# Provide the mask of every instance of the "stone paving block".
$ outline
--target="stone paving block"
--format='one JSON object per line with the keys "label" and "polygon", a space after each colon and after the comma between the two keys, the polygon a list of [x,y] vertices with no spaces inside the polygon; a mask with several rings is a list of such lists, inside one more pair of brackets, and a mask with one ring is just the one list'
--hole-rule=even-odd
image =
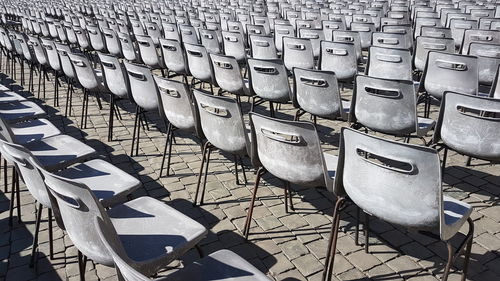
{"label": "stone paving block", "polygon": [[320,271],[323,270],[323,267],[319,262],[313,255],[309,254],[308,254],[292,260],[292,262],[296,267],[304,276],[308,276]]}

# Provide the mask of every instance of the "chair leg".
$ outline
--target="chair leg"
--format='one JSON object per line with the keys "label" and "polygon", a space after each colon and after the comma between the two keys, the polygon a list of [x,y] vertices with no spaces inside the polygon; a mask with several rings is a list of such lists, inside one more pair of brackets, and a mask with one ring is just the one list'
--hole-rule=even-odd
{"label": "chair leg", "polygon": [[16,194],[16,190],[14,186],[13,186],[11,191],[11,195],[9,211],[9,226],[12,226],[13,217],[13,213],[16,197],[15,199]]}
{"label": "chair leg", "polygon": [[38,206],[36,210],[36,220],[34,236],[30,261],[29,268],[33,268],[37,259],[38,238],[42,212],[43,210],[43,205],[40,203],[38,203]]}
{"label": "chair leg", "polygon": [[201,205],[203,204],[204,200],[205,192],[206,188],[206,184],[207,180],[208,170],[212,148],[210,144],[207,148],[207,153],[205,170],[203,180],[203,185],[201,193],[200,204]]}
{"label": "chair leg", "polygon": [[136,132],[138,128],[138,122],[139,112],[139,108],[140,107],[136,106],[136,111],[134,125],[132,140],[132,142],[130,156],[133,156],[134,147],[135,143],[136,136]]}
{"label": "chair leg", "polygon": [[79,269],[80,281],[85,281],[85,276],[86,262],[87,260],[79,250],[78,253],[78,259]]}
{"label": "chair leg", "polygon": [[292,198],[292,194],[291,189],[290,182],[286,182],[285,188],[287,189],[288,196],[290,209],[293,211],[295,211],[295,210]]}
{"label": "chair leg", "polygon": [[356,208],[356,217],[355,234],[355,245],[359,246],[359,230],[360,222],[359,224],[360,218],[360,209],[357,205]]}
{"label": "chair leg", "polygon": [[68,86],[66,94],[66,101],[65,108],[65,112],[64,116],[67,117],[68,115],[69,101],[70,97],[71,85],[72,85],[69,80],[68,82]]}
{"label": "chair leg", "polygon": [[136,141],[135,154],[137,156],[139,152],[140,133],[141,129],[141,122],[143,117],[143,113],[141,108],[138,115],[137,133],[136,137],[137,137]]}
{"label": "chair leg", "polygon": [[53,238],[53,230],[52,219],[53,221],[52,213],[52,209],[49,208],[48,211],[48,225],[49,243],[49,254],[50,260],[53,260],[54,258]]}
{"label": "chair leg", "polygon": [[171,162],[172,148],[173,144],[175,141],[174,133],[174,129],[171,125],[170,132],[169,146],[168,150],[167,167],[167,176],[171,175],[170,174],[170,166]]}
{"label": "chair leg", "polygon": [[[163,171],[164,167],[165,160],[166,158],[166,154],[170,139],[171,128],[171,124],[169,124],[167,128],[167,131],[165,144],[164,149],[161,166],[160,171],[160,176],[159,176],[161,179]],[[169,175],[169,171],[167,171],[167,176]]]}
{"label": "chair leg", "polygon": [[239,179],[238,176],[238,158],[236,154],[234,156],[235,172],[235,177],[236,185],[240,185]]}
{"label": "chair leg", "polygon": [[365,213],[364,214],[364,223],[363,227],[365,239],[364,249],[365,253],[369,253],[369,214]]}
{"label": "chair leg", "polygon": [[209,142],[207,142],[203,145],[202,152],[202,160],[198,177],[197,186],[194,200],[193,205],[196,206],[197,204],[198,197],[200,185],[201,183],[201,179],[203,172],[204,164],[206,156],[208,146],[210,145]]}
{"label": "chair leg", "polygon": [[448,254],[448,259],[446,264],[444,273],[443,274],[442,281],[447,281],[450,269],[453,262],[453,247],[450,241],[448,241],[446,242],[447,246]]}
{"label": "chair leg", "polygon": [[472,157],[468,156],[465,164],[467,165],[465,166],[470,166],[471,165]]}
{"label": "chair leg", "polygon": [[83,98],[82,107],[81,120],[80,124],[81,122],[81,128],[83,128],[84,121],[85,109],[86,100],[88,99],[88,94],[86,89],[84,87],[83,92]]}
{"label": "chair leg", "polygon": [[260,179],[265,172],[265,169],[262,167],[260,167],[257,172],[254,188],[254,189],[247,216],[243,232],[246,241],[248,239],[250,229],[253,212],[255,202],[258,188],[259,187]]}
{"label": "chair leg", "polygon": [[338,197],[335,206],[333,217],[332,227],[330,233],[330,238],[328,244],[328,248],[325,263],[325,267],[323,271],[322,280],[323,281],[327,280],[330,281],[333,273],[333,269],[336,251],[340,219],[340,211],[345,203],[346,199],[343,197]]}
{"label": "chair leg", "polygon": [[444,147],[443,159],[442,161],[441,172],[442,176],[444,175],[446,166],[447,156],[448,152],[448,148],[446,147]]}
{"label": "chair leg", "polygon": [[243,160],[241,156],[238,158],[240,158],[239,161],[241,168],[243,176],[244,181],[244,185],[246,185],[248,183],[246,175],[245,168],[243,164]]}
{"label": "chair leg", "polygon": [[289,213],[288,208],[288,193],[287,182],[284,182],[284,195],[285,213],[287,214]]}
{"label": "chair leg", "polygon": [[471,218],[468,218],[469,230],[465,241],[468,240],[465,253],[464,256],[464,261],[462,275],[461,281],[465,281],[467,276],[469,263],[470,259],[471,249],[473,241],[474,228],[474,224]]}
{"label": "chair leg", "polygon": [[19,175],[15,167],[13,167],[12,179],[13,181],[12,185],[13,187],[12,189],[16,191],[16,197],[17,213],[17,217],[18,223],[21,223],[22,222],[21,217],[21,207],[20,194]]}
{"label": "chair leg", "polygon": [[274,118],[275,116],[275,112],[273,102],[269,102],[270,104],[270,117]]}
{"label": "chair leg", "polygon": [[113,123],[114,115],[113,117],[114,111],[115,101],[115,97],[112,93],[110,96],[111,101],[110,102],[109,120],[108,138],[108,142],[112,141],[113,127]]}

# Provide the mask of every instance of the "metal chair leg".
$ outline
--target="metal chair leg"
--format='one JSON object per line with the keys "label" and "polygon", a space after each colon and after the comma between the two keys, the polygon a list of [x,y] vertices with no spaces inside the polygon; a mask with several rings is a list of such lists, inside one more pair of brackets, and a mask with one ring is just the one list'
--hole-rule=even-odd
{"label": "metal chair leg", "polygon": [[52,260],[54,259],[54,255],[53,238],[53,226],[52,222],[53,218],[52,213],[52,209],[49,208],[48,211],[48,225],[49,243],[49,254],[50,260]]}
{"label": "metal chair leg", "polygon": [[204,174],[202,191],[201,192],[200,205],[202,205],[204,201],[205,192],[206,188],[206,184],[207,180],[208,170],[210,160],[211,150],[212,152],[212,147],[210,144],[207,148],[207,153],[205,170]]}
{"label": "metal chair leg", "polygon": [[78,253],[78,259],[79,269],[80,281],[85,281],[85,274],[86,264],[87,258],[83,256],[83,255],[79,250]]}
{"label": "metal chair leg", "polygon": [[323,281],[327,280],[330,281],[333,273],[333,269],[336,251],[340,219],[340,211],[347,200],[343,197],[338,197],[335,206],[332,225],[326,258],[325,263],[325,267],[323,271],[322,280]]}
{"label": "metal chair leg", "polygon": [[39,231],[41,219],[41,217],[43,209],[43,205],[40,203],[38,203],[38,206],[36,210],[36,220],[34,236],[31,254],[30,262],[29,267],[32,268],[34,267],[35,263],[37,260],[37,253],[38,243]]}
{"label": "metal chair leg", "polygon": [[247,216],[243,232],[246,241],[248,239],[250,229],[253,212],[255,202],[258,188],[259,187],[260,179],[265,172],[265,169],[262,167],[260,167],[257,172],[254,188],[254,189]]}
{"label": "metal chair leg", "polygon": [[364,249],[365,253],[368,253],[369,251],[369,214],[365,213],[364,214],[364,223],[363,227],[365,239]]}
{"label": "metal chair leg", "polygon": [[[170,141],[171,125],[170,123],[167,127],[167,131],[165,144],[164,149],[161,166],[160,171],[160,179],[162,176],[163,171],[164,167],[164,163],[165,163],[167,149]],[[169,171],[167,169],[167,176],[169,175]]]}
{"label": "metal chair leg", "polygon": [[114,109],[115,97],[112,93],[110,96],[110,103],[109,120],[108,138],[108,142],[112,141],[113,129]]}
{"label": "metal chair leg", "polygon": [[193,205],[196,206],[197,204],[198,197],[200,185],[201,183],[201,179],[203,171],[205,159],[206,158],[207,148],[209,146],[209,142],[207,142],[203,145],[202,152],[202,160],[198,177],[197,186],[194,200]]}
{"label": "metal chair leg", "polygon": [[140,107],[136,106],[136,112],[134,124],[133,134],[132,138],[132,142],[130,156],[133,156],[134,147],[135,143],[136,136],[136,132],[138,128],[139,109],[139,108]]}

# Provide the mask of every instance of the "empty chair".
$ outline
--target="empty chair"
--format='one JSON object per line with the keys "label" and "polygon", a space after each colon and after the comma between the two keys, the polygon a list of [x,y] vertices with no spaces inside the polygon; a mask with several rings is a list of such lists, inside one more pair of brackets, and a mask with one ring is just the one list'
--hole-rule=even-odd
{"label": "empty chair", "polygon": [[468,156],[467,165],[470,165],[471,157],[495,162],[500,159],[500,152],[495,144],[498,138],[500,122],[496,117],[500,111],[500,100],[486,97],[478,97],[462,94],[450,92],[446,92],[443,97],[439,116],[434,135],[433,143],[445,148],[442,164],[443,170],[446,166],[447,152],[449,148],[461,154]]}
{"label": "empty chair", "polygon": [[476,56],[478,59],[478,73],[479,83],[483,85],[492,85],[495,77],[496,72],[500,63],[500,44],[493,44],[473,42],[469,46],[469,51],[468,55]]}
{"label": "empty chair", "polygon": [[174,23],[169,23],[163,22],[162,25],[165,39],[170,39],[175,40],[179,42],[182,40],[178,31],[177,25]]}
{"label": "empty chair", "polygon": [[333,30],[332,40],[333,42],[352,43],[353,43],[355,47],[357,60],[360,60],[362,57],[362,52],[361,41],[360,36],[358,32],[351,31],[335,30],[334,32]]}
{"label": "empty chair", "polygon": [[188,67],[185,53],[180,42],[176,40],[171,39],[167,39],[161,38],[159,41],[162,52],[162,56],[164,61],[164,63],[167,69],[167,77],[170,72],[173,72],[178,75],[182,75],[187,83]]}
{"label": "empty chair", "polygon": [[94,25],[87,25],[88,39],[89,37],[90,45],[94,51],[106,52],[107,51],[105,41],[103,37],[103,35],[99,27]]}
{"label": "empty chair", "polygon": [[183,43],[194,44],[198,44],[198,37],[197,32],[194,27],[190,25],[183,24],[178,26],[181,39]]}
{"label": "empty chair", "polygon": [[345,21],[343,17],[342,17],[338,20],[323,20],[322,23],[322,27],[324,34],[325,40],[330,41],[332,41],[333,37],[333,31],[336,30],[346,30],[346,26]]}
{"label": "empty chair", "polygon": [[276,48],[274,38],[270,36],[250,35],[249,38],[251,54],[251,57],[257,59],[277,59],[278,57]]}
{"label": "empty chair", "polygon": [[66,95],[65,113],[65,117],[69,116],[68,115],[68,109],[71,116],[72,104],[72,99],[74,92],[74,87],[77,82],[75,70],[71,61],[69,55],[72,51],[68,45],[55,42],[55,46],[59,56],[62,71],[65,76],[68,85]]}
{"label": "empty chair", "polygon": [[283,59],[285,67],[290,71],[295,67],[310,69],[312,69],[315,67],[314,56],[311,41],[308,39],[297,38],[291,37],[283,37]]}
{"label": "empty chair", "polygon": [[321,53],[318,65],[320,70],[329,71],[334,72],[338,80],[344,82],[352,81],[358,72],[358,67],[356,49],[354,43],[344,42],[339,42],[321,41]]}
{"label": "empty chair", "polygon": [[459,50],[462,45],[465,31],[468,30],[473,29],[477,29],[477,21],[473,20],[457,19],[452,19],[450,23],[450,28],[452,37],[455,41],[455,48]]}
{"label": "empty chair", "polygon": [[358,22],[355,22],[351,23],[351,31],[359,32],[361,48],[366,49],[371,46],[372,40],[372,35],[376,30],[375,25],[374,23]]}
{"label": "empty chair", "polygon": [[436,52],[444,52],[448,53],[453,54],[455,49],[454,40],[451,38],[440,38],[420,36],[416,38],[415,50],[414,54],[413,61],[415,67],[418,71],[423,72],[426,64],[429,52],[433,51]]}
{"label": "empty chair", "polygon": [[42,38],[41,41],[47,55],[47,59],[50,67],[53,71],[54,77],[54,106],[59,106],[59,84],[60,84],[59,80],[62,75],[62,71],[60,59],[53,40],[47,39]]}
{"label": "empty chair", "polygon": [[239,32],[222,31],[224,51],[225,55],[234,57],[240,64],[244,64],[247,57],[244,40],[244,36]]}
{"label": "empty chair", "polygon": [[162,32],[158,25],[156,23],[152,22],[145,22],[144,25],[147,35],[151,38],[155,46],[159,46],[159,40],[162,36]]}
{"label": "empty chair", "polygon": [[186,52],[187,61],[188,63],[189,71],[193,77],[191,81],[191,86],[194,86],[197,81],[202,83],[203,82],[209,83],[209,84],[213,93],[213,85],[215,81],[211,61],[209,57],[208,53],[205,47],[201,45],[184,44],[184,48]]}
{"label": "empty chair", "polygon": [[252,112],[256,104],[257,105],[266,101],[270,101],[270,115],[274,117],[274,103],[285,103],[289,101],[291,93],[287,72],[282,60],[261,60],[252,58],[248,59],[248,63],[250,87],[251,91],[255,96],[252,101]]}
{"label": "empty chair", "polygon": [[412,57],[409,50],[403,49],[398,49],[379,47],[372,46],[369,49],[368,61],[365,70],[365,74],[374,77],[399,80],[413,80],[412,73],[413,75],[412,66]]}
{"label": "empty chair", "polygon": [[160,172],[160,178],[162,175],[168,147],[168,159],[166,168],[167,172],[166,175],[169,176],[170,172],[170,164],[172,145],[175,137],[174,132],[178,130],[191,132],[198,140],[203,147],[204,142],[204,136],[200,127],[198,112],[191,94],[186,83],[176,81],[154,76],[155,81],[158,88],[159,111],[165,121],[168,121],[166,140]]}
{"label": "empty chair", "polygon": [[264,173],[268,172],[284,182],[285,210],[288,214],[288,202],[293,206],[290,190],[290,184],[296,184],[302,187],[325,187],[332,193],[333,181],[337,164],[337,157],[322,151],[318,135],[314,124],[308,122],[288,121],[267,117],[251,112],[250,121],[252,136],[252,161],[260,164],[256,176],[252,199],[248,212],[243,234],[247,239],[250,231],[254,205],[261,177]]}
{"label": "empty chair", "polygon": [[214,30],[204,29],[200,29],[199,32],[201,40],[201,44],[206,48],[209,53],[220,54],[222,50],[221,51],[221,46],[218,37],[217,32]]}
{"label": "empty chair", "polygon": [[105,43],[105,44],[109,53],[117,57],[123,57],[122,48],[117,34],[115,30],[108,28],[102,28],[102,33],[104,37]]}
{"label": "empty chair", "polygon": [[311,43],[312,48],[314,57],[318,58],[320,54],[320,42],[325,39],[324,33],[322,29],[316,29],[302,28],[298,30],[298,34],[300,38],[309,39]]}
{"label": "empty chair", "polygon": [[151,71],[148,67],[141,65],[125,62],[124,64],[127,74],[130,87],[130,94],[136,105],[135,120],[132,141],[131,151],[130,155],[133,156],[134,148],[135,143],[135,154],[138,155],[141,125],[147,125],[146,112],[149,111],[158,109],[157,89]]}
{"label": "empty chair", "polygon": [[469,29],[464,32],[464,36],[461,51],[462,54],[468,54],[470,45],[472,42],[483,43],[496,44],[500,44],[500,30],[487,30],[473,29]]}
{"label": "empty chair", "polygon": [[285,25],[283,24],[279,24],[275,25],[274,35],[274,39],[277,51],[281,53],[283,50],[283,38],[286,37],[294,37],[295,35],[295,30],[293,26],[289,24]]}
{"label": "empty chair", "polygon": [[[251,280],[260,281],[270,281],[267,277],[257,269],[245,260],[233,252],[226,250],[219,250],[193,263],[186,266],[182,269],[170,274],[166,277],[155,279],[156,281],[181,280],[202,281],[207,279],[212,280],[220,280],[229,279],[237,281],[247,281]],[[118,274],[123,281],[150,281],[150,279],[142,274],[137,269],[137,262],[127,255],[122,244],[116,238],[116,231],[111,224],[105,222],[97,217],[95,226],[101,240],[112,257],[114,263]]]}
{"label": "empty chair", "polygon": [[141,58],[144,63],[148,66],[153,69],[161,69],[162,72],[165,67],[163,59],[158,54],[157,50],[153,41],[151,37],[147,35],[136,35],[136,40],[138,45]]}
{"label": "empty chair", "polygon": [[238,176],[238,163],[240,163],[242,169],[244,184],[246,184],[246,179],[245,170],[241,158],[249,154],[250,144],[247,131],[240,108],[236,100],[227,97],[211,95],[198,90],[194,90],[194,96],[199,112],[201,127],[207,140],[203,148],[202,164],[198,178],[197,189],[195,195],[193,204],[197,204],[202,175],[204,177],[199,204],[203,204],[206,184],[206,179],[210,162],[210,156],[213,149],[218,149],[234,155],[235,167],[236,184],[240,184]]}
{"label": "empty chair", "polygon": [[433,120],[417,116],[417,103],[414,84],[411,80],[398,80],[365,76],[360,75],[356,77],[356,85],[353,95],[353,99],[350,112],[349,121],[374,131],[396,136],[409,138],[415,136],[421,138],[426,145],[426,141],[422,138],[436,125]]}
{"label": "empty chair", "polygon": [[65,227],[66,232],[78,251],[78,259],[81,277],[85,274],[86,256],[97,263],[113,267],[113,259],[101,240],[94,223],[97,218],[104,220],[108,225],[112,225],[115,229],[113,238],[116,244],[121,240],[123,244],[122,251],[135,260],[138,271],[148,276],[154,274],[174,260],[180,257],[203,239],[207,232],[203,226],[164,203],[150,197],[141,197],[122,204],[116,205],[112,209],[105,210],[87,186],[77,181],[50,173],[37,166],[37,168],[43,173],[47,187],[59,207],[59,215]]}
{"label": "empty chair", "polygon": [[[323,279],[330,279],[332,274],[339,228],[339,221],[340,211],[344,205],[347,197],[367,214],[369,214],[389,223],[412,230],[445,242],[448,249],[448,257],[443,276],[443,280],[447,280],[452,264],[461,253],[465,250],[462,277],[465,281],[473,238],[473,222],[471,218],[472,208],[469,204],[444,195],[441,180],[439,157],[438,153],[435,149],[392,141],[364,134],[348,128],[342,128],[339,158],[334,190],[341,196],[337,199],[325,264]],[[470,229],[456,252],[449,240],[453,239],[467,220]]]}
{"label": "empty chair", "polygon": [[326,118],[332,120],[340,119],[347,120],[348,113],[350,106],[350,102],[342,100],[337,79],[334,72],[319,70],[313,70],[293,68],[294,88],[291,95],[291,99],[294,105],[298,109],[295,116],[295,120],[298,121],[300,116],[306,113],[313,115],[316,123],[316,117]]}
{"label": "empty chair", "polygon": [[237,96],[238,103],[240,100],[240,96],[251,96],[252,94],[248,86],[248,81],[244,80],[241,73],[241,70],[236,59],[233,57],[215,54],[210,54],[210,58],[213,66],[215,81],[219,86],[221,91],[225,91],[233,94]]}

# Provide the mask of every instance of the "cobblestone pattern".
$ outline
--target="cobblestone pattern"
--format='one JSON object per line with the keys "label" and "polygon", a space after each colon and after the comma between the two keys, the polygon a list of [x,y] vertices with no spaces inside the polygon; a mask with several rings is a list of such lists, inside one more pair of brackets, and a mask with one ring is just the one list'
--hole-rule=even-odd
{"label": "cobblestone pattern", "polygon": [[[108,108],[107,97],[103,103],[104,108],[100,111],[93,97],[90,103],[88,129],[79,128],[81,100],[81,90],[75,95],[73,116],[63,118],[66,85],[61,86],[60,107],[53,107],[53,78],[47,83],[46,108],[50,120],[66,134],[73,136],[94,147],[101,157],[140,179],[144,185],[133,197],[148,195],[163,201],[188,215],[209,229],[209,235],[200,243],[206,254],[221,249],[231,249],[276,280],[320,280],[324,261],[332,218],[333,196],[323,189],[292,186],[295,210],[285,214],[282,182],[268,175],[259,189],[249,243],[241,235],[254,181],[254,170],[246,159],[248,185],[235,184],[233,157],[216,151],[212,156],[208,178],[206,202],[201,208],[192,206],[201,159],[200,147],[188,134],[178,133],[172,153],[171,176],[158,178],[165,138],[165,128],[156,111],[147,114],[151,130],[141,133],[140,154],[129,158],[134,118],[134,106],[127,101],[119,102],[123,119],[115,120],[114,141],[107,142]],[[370,253],[365,253],[362,247],[354,244],[355,208],[350,205],[342,215],[334,280],[435,280],[441,277],[446,257],[446,247],[443,243],[418,234],[411,233],[376,219],[370,221]],[[500,208],[499,204],[500,184],[499,166],[473,159],[472,166],[465,167],[466,157],[450,152],[447,169],[443,178],[446,194],[474,205],[473,217],[476,226],[468,279],[476,281],[500,281]],[[75,248],[66,234],[54,225],[55,260],[48,260],[48,235],[45,213],[40,232],[40,251],[37,273],[28,267],[35,222],[35,204],[26,188],[21,183],[22,223],[15,223],[11,229],[7,224],[10,193],[0,193],[0,280],[78,280],[78,268]],[[318,119],[318,129],[324,150],[336,155],[340,128],[348,123]],[[117,280],[115,270],[89,261],[86,274],[87,280]],[[175,263],[161,275],[198,258],[196,251],[191,251],[179,262]],[[3,74],[3,84],[27,96],[32,95]],[[277,114],[281,118],[292,119],[295,112],[290,105],[283,105]],[[448,280],[460,280],[460,259]],[[346,88],[342,93],[348,98],[352,90]],[[265,112],[264,106],[259,106],[256,111]],[[244,108],[248,111],[249,105],[244,102]],[[302,120],[309,119],[308,115],[303,115]],[[359,241],[365,241],[362,233]],[[434,111],[431,116],[438,117]]]}

